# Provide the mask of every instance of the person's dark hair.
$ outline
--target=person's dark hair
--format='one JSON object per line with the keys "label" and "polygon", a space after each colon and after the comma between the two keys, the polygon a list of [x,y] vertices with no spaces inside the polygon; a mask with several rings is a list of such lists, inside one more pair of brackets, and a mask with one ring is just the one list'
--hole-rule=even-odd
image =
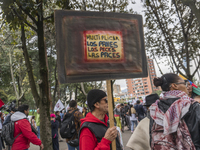
{"label": "person's dark hair", "polygon": [[124,106],[124,104],[122,103],[119,105]]}
{"label": "person's dark hair", "polygon": [[56,115],[60,112],[58,111],[56,111],[55,114]]}
{"label": "person's dark hair", "polygon": [[70,107],[73,108],[77,106],[77,102],[75,100],[71,100],[69,104]]}
{"label": "person's dark hair", "polygon": [[131,113],[131,109],[133,106],[134,105],[130,105],[130,108],[128,112],[129,116],[133,115]]}
{"label": "person's dark hair", "polygon": [[168,73],[166,74],[165,74],[159,78],[154,78],[153,82],[156,87],[161,86],[162,90],[165,91],[170,91],[170,85],[173,83],[179,82],[177,81],[181,78],[176,74],[172,73]]}
{"label": "person's dark hair", "polygon": [[35,116],[32,116],[31,119],[31,123],[32,125],[32,120],[35,119]]}
{"label": "person's dark hair", "polygon": [[[95,107],[93,104],[90,109],[92,113],[94,111]],[[100,102],[100,101],[99,100],[99,102]]]}
{"label": "person's dark hair", "polygon": [[[93,104],[90,109],[91,112],[93,112],[95,108],[94,104]],[[95,103],[99,102],[100,104],[101,99],[98,100],[97,99]]]}
{"label": "person's dark hair", "polygon": [[26,112],[29,108],[29,105],[24,104],[18,107],[18,111],[22,112],[23,114],[26,109]]}
{"label": "person's dark hair", "polygon": [[136,100],[138,101],[135,103],[140,104],[140,100]]}

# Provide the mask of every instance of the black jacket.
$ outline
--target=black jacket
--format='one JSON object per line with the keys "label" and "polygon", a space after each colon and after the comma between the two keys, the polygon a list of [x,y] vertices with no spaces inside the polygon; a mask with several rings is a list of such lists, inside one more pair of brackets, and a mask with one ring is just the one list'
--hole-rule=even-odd
{"label": "black jacket", "polygon": [[[189,130],[192,140],[196,149],[196,150],[200,150],[200,105],[197,101],[190,106],[189,112],[182,118],[185,120],[185,121]],[[173,98],[165,100],[160,100],[159,104],[158,102],[158,107],[165,113],[172,104],[175,101],[180,98]],[[154,119],[150,118],[150,129],[152,128],[153,124],[153,120]],[[150,131],[150,144],[151,142],[151,129]]]}
{"label": "black jacket", "polygon": [[121,115],[121,117],[125,117],[126,113],[125,110],[126,109],[121,107],[120,111]]}
{"label": "black jacket", "polygon": [[136,111],[138,114],[139,115],[145,116],[143,115],[145,115],[145,111],[143,107],[143,105],[137,105],[139,104],[135,105],[135,107],[134,107]]}
{"label": "black jacket", "polygon": [[60,115],[56,115],[56,120],[58,121],[59,125],[58,129],[59,128],[61,128],[61,116]]}
{"label": "black jacket", "polygon": [[131,108],[127,105],[128,106],[124,106],[125,112],[126,114],[129,110]]}
{"label": "black jacket", "polygon": [[58,128],[59,124],[57,120],[55,120],[55,123],[52,119],[51,121],[51,125],[52,133],[52,138],[58,138]]}

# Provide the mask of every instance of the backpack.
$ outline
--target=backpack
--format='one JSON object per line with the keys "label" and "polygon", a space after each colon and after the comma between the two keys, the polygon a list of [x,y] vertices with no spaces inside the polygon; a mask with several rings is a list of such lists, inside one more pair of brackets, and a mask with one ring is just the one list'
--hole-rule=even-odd
{"label": "backpack", "polygon": [[163,126],[161,126],[157,124],[154,122],[152,127],[151,130],[151,149],[154,150],[196,150],[191,138],[191,136],[188,129],[186,124],[184,120],[181,120],[178,127],[177,131],[173,133],[166,135],[163,134],[164,130]]}
{"label": "backpack", "polygon": [[65,116],[65,117],[62,122],[61,124],[60,133],[60,134],[62,138],[66,138],[68,139],[72,138],[75,133],[76,135],[76,131],[74,117],[74,113],[78,110],[75,110],[71,113],[68,112]]}
{"label": "backpack", "polygon": [[5,125],[3,125],[2,130],[2,134],[1,132],[3,140],[5,141],[7,145],[11,146],[14,142],[14,140],[22,133],[19,133],[14,139],[14,123],[16,122],[11,121]]}

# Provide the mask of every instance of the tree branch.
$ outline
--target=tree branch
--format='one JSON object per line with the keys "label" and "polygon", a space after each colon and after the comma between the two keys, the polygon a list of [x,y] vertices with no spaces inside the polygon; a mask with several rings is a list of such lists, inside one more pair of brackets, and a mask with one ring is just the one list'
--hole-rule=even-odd
{"label": "tree branch", "polygon": [[190,17],[188,21],[188,25],[186,30],[186,34],[188,34],[190,28],[193,21],[193,14],[191,10],[190,15]]}
{"label": "tree branch", "polygon": [[37,28],[36,28],[29,23],[28,23],[26,19],[25,19],[19,14],[18,13],[13,6],[12,9],[17,16],[20,20],[24,21],[24,23],[28,25],[30,27],[36,32],[37,32]]}
{"label": "tree branch", "polygon": [[26,39],[25,34],[24,25],[25,24],[21,23],[21,34],[22,48],[25,61],[26,68],[28,73],[29,81],[31,89],[32,94],[36,103],[37,108],[39,106],[39,102],[40,98],[37,90],[36,84],[34,79],[32,67],[31,62],[30,62],[28,53],[26,45]]}
{"label": "tree branch", "polygon": [[53,17],[53,13],[52,15],[45,18],[43,19],[46,20],[54,18]]}
{"label": "tree branch", "polygon": [[0,28],[0,31],[5,23],[5,18],[4,18]]}
{"label": "tree branch", "polygon": [[[192,77],[193,77],[199,68],[200,66],[200,62],[199,60],[198,65],[192,75]],[[199,58],[200,58],[200,57],[199,56]]]}
{"label": "tree branch", "polygon": [[35,24],[36,26],[37,22],[36,19],[26,10],[22,8],[22,6],[18,3],[15,1],[17,0],[14,1],[18,6],[25,14],[29,16],[29,17]]}
{"label": "tree branch", "polygon": [[83,92],[84,95],[87,96],[87,92],[86,94],[84,87],[83,82],[79,83],[81,84],[81,88]]}
{"label": "tree branch", "polygon": [[161,74],[162,76],[163,74],[163,73],[160,67],[154,54],[153,52],[153,57],[158,67]]}
{"label": "tree branch", "polygon": [[200,26],[200,10],[198,9],[197,8],[194,1],[192,0],[181,0],[183,4],[189,6],[191,10],[192,10],[196,17],[198,21],[198,22]]}
{"label": "tree branch", "polygon": [[[161,20],[158,13],[156,9],[153,8],[157,6],[156,5],[155,2],[153,7],[150,3],[149,5],[155,16],[162,32],[164,36],[166,41],[169,48],[169,51],[171,56],[176,68],[177,68],[178,71],[179,69],[177,65],[173,54],[173,49],[174,51],[174,53],[181,65],[184,70],[186,70],[186,69],[181,60],[178,56],[177,51],[176,53],[175,47],[173,43],[172,39],[169,32],[164,25],[165,24],[167,24],[162,22],[161,21]],[[154,2],[153,0],[152,2]]]}

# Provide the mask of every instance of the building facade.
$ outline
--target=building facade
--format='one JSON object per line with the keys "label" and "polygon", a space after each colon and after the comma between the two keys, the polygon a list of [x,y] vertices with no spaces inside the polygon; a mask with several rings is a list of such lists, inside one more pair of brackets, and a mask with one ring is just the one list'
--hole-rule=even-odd
{"label": "building facade", "polygon": [[156,73],[153,61],[152,59],[148,59],[148,77],[144,78],[140,78],[126,79],[126,83],[128,92],[128,96],[132,98],[141,97],[143,97],[150,94],[154,91],[159,90],[159,88],[156,88],[153,84],[153,80],[156,76]]}

